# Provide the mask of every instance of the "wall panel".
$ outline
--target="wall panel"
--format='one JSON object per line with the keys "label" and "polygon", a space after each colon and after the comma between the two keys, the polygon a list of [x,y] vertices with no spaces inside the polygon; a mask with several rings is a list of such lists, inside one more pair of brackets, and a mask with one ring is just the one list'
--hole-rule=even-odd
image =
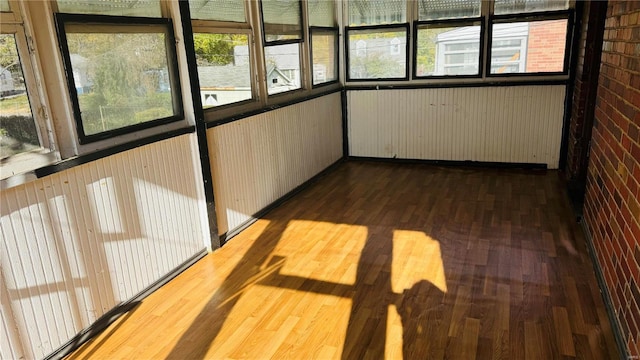
{"label": "wall panel", "polygon": [[114,155],[3,191],[0,197],[2,273],[0,279],[0,292],[2,296],[2,329],[0,358],[41,358],[51,353],[116,305],[131,298],[205,248],[203,200],[198,155],[192,151],[196,134],[188,134]]}
{"label": "wall panel", "polygon": [[360,90],[348,91],[349,148],[351,156],[433,160],[476,161],[522,163],[545,163],[551,168],[558,167],[564,108],[565,85],[540,86],[449,88],[390,90]]}
{"label": "wall panel", "polygon": [[219,232],[221,234],[234,229],[251,219],[253,215],[315,175],[342,157],[341,93],[334,93],[329,95],[282,108],[216,127],[208,130],[208,137],[214,183]]}

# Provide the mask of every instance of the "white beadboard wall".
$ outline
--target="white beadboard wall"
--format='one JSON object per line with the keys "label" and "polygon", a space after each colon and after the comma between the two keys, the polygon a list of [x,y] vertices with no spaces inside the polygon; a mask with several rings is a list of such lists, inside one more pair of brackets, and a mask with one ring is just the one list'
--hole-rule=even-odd
{"label": "white beadboard wall", "polygon": [[69,169],[26,184],[2,191],[0,196],[1,228],[1,259],[0,294],[2,300],[0,338],[0,359],[42,358],[51,353],[116,305],[131,298],[205,248],[205,226],[206,216],[195,134],[188,134],[138,148]]}
{"label": "white beadboard wall", "polygon": [[329,166],[342,157],[342,127],[341,96],[339,92],[289,106],[209,129],[207,135],[211,157],[218,224],[220,234],[233,230],[251,218],[251,216]]}
{"label": "white beadboard wall", "polygon": [[547,164],[550,169],[558,168],[563,120],[565,92],[565,85],[543,85],[537,86],[487,87],[348,91],[348,112],[349,150],[351,156],[435,160],[474,161]]}

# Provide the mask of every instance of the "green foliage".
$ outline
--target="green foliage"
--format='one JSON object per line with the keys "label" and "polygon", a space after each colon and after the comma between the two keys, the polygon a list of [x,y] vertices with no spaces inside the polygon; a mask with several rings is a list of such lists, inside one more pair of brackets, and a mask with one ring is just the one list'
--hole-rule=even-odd
{"label": "green foliage", "polygon": [[399,70],[400,65],[397,60],[392,59],[389,57],[378,53],[370,54],[366,57],[355,57],[352,61],[351,68],[361,70],[359,76],[363,78],[385,78],[396,77],[404,74],[404,71]]}
{"label": "green foliage", "polygon": [[134,117],[135,123],[139,123],[152,120],[157,119],[168,117],[172,115],[172,111],[169,109],[161,107],[157,107],[155,108],[151,108],[135,113]]}
{"label": "green foliage", "polygon": [[247,39],[246,35],[236,34],[220,34],[198,33],[194,35],[194,44],[196,56],[199,65],[225,65],[233,63],[234,59],[234,47],[238,45],[247,45]]}
{"label": "green foliage", "polygon": [[13,115],[11,116],[4,116],[0,117],[0,132],[5,136],[11,137],[19,142],[39,146],[39,141],[34,120],[31,116]]}

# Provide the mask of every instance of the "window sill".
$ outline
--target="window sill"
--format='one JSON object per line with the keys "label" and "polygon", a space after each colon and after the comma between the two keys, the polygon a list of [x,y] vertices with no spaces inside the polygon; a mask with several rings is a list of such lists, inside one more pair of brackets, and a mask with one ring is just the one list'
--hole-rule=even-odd
{"label": "window sill", "polygon": [[34,171],[39,168],[52,164],[59,161],[59,153],[45,149],[36,150],[16,155],[2,160],[0,167],[0,189],[5,189],[20,185],[33,180],[37,178]]}

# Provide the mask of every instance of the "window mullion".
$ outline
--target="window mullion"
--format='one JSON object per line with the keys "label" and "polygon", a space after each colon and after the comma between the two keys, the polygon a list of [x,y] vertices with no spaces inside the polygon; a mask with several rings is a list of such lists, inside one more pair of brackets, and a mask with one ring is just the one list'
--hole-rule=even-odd
{"label": "window mullion", "polygon": [[262,19],[260,15],[260,6],[259,1],[248,0],[249,5],[247,7],[249,11],[247,17],[252,29],[253,34],[251,46],[253,51],[254,66],[254,84],[258,84],[253,91],[257,101],[263,106],[267,106],[267,87],[266,70],[265,55],[263,43],[263,32]]}

